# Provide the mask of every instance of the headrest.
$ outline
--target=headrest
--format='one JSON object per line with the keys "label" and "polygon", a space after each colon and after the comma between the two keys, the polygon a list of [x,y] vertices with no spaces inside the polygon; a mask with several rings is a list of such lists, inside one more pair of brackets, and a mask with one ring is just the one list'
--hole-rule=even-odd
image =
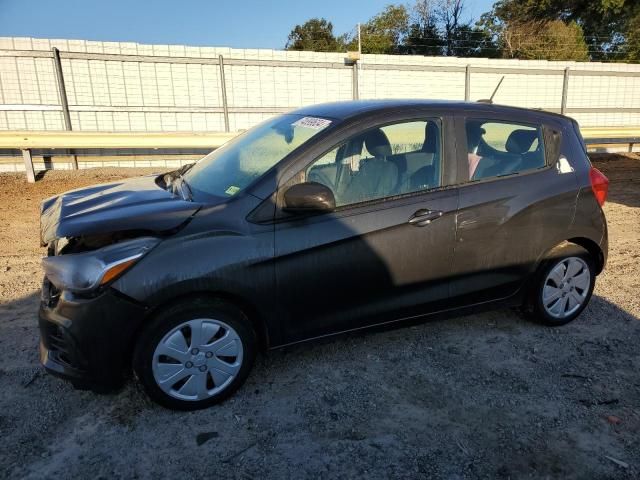
{"label": "headrest", "polygon": [[364,143],[368,152],[372,154],[375,158],[382,157],[392,156],[392,151],[390,143],[383,131],[379,129],[374,129],[364,133]]}
{"label": "headrest", "polygon": [[534,142],[538,138],[538,134],[537,130],[521,129],[513,131],[509,136],[505,145],[505,149],[510,153],[517,154],[523,154],[529,151]]}
{"label": "headrest", "polygon": [[439,134],[439,130],[437,124],[431,121],[428,121],[425,127],[425,140],[423,146],[421,150],[427,153],[436,153],[438,149]]}
{"label": "headrest", "polygon": [[481,127],[481,123],[471,121],[467,122],[466,129],[467,141],[467,145],[470,151],[474,148],[478,146],[483,136],[487,131]]}

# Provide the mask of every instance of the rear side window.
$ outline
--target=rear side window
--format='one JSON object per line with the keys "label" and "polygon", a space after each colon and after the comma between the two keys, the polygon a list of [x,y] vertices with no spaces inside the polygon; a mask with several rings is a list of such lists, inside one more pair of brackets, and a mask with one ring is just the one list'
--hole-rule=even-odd
{"label": "rear side window", "polygon": [[467,155],[470,181],[515,174],[540,168],[545,166],[545,157],[542,127],[528,124],[522,124],[489,120],[467,119],[465,124],[467,140]]}

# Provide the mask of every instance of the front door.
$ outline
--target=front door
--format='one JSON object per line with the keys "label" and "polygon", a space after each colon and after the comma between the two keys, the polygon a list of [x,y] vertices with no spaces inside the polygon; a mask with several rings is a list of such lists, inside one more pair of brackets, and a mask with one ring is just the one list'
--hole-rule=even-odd
{"label": "front door", "polygon": [[277,223],[275,229],[275,250],[277,298],[287,343],[419,314],[439,306],[449,298],[448,276],[451,270],[457,205],[457,190],[443,186],[443,170],[447,167],[442,146],[442,122],[438,119],[424,118],[378,126],[357,133],[305,167],[295,182],[312,181],[323,183],[333,190],[337,207],[334,212],[311,216],[290,216]]}

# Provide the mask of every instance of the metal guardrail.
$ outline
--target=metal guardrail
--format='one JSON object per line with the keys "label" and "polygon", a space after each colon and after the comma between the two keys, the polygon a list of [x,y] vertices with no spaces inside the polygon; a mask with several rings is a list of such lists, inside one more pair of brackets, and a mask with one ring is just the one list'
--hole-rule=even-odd
{"label": "metal guardrail", "polygon": [[612,145],[628,145],[628,152],[632,152],[634,145],[640,143],[640,128],[636,127],[585,127],[581,129],[586,144],[590,147]]}
{"label": "metal guardrail", "polygon": [[[22,151],[28,183],[35,183],[35,173],[31,151],[33,149],[63,149],[67,150],[84,149],[169,149],[192,148],[213,149],[219,147],[238,133],[149,133],[145,132],[135,133],[78,132],[68,131],[53,132],[16,131],[12,132],[0,132],[0,149],[18,149]],[[77,169],[77,163],[73,166]]]}
{"label": "metal guardrail", "polygon": [[217,148],[238,134],[233,132],[199,133],[191,133],[105,132],[53,131],[13,131],[11,132],[0,132],[0,149],[120,149],[146,149]]}
{"label": "metal guardrail", "polygon": [[633,137],[640,137],[640,126],[627,127],[617,126],[615,127],[581,127],[581,131],[585,139],[604,138],[617,139],[621,139]]}
{"label": "metal guardrail", "polygon": [[585,143],[589,146],[593,147],[598,146],[614,145],[618,144],[628,145],[628,151],[629,153],[633,152],[634,144],[640,144],[640,136],[637,137],[629,137],[625,138],[619,137],[601,137],[591,138],[585,139]]}
{"label": "metal guardrail", "polygon": [[[42,132],[28,131],[15,131],[11,132],[0,132],[0,149],[16,149],[22,151],[27,176],[27,180],[31,183],[36,182],[31,149],[63,149],[67,150],[82,149],[176,149],[184,148],[191,149],[216,149],[238,134],[237,132],[201,133],[150,133],[146,132],[130,133],[101,132],[47,131]],[[628,144],[631,152],[634,144],[640,143],[640,127],[585,127],[581,129],[587,144],[591,146],[598,145]]]}

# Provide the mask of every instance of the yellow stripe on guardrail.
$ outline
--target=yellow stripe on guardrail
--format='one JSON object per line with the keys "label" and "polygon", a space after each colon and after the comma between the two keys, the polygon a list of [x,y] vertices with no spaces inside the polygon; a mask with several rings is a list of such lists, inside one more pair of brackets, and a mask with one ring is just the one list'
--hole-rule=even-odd
{"label": "yellow stripe on guardrail", "polygon": [[[219,147],[239,133],[170,133],[126,132],[122,133],[108,132],[39,131],[11,131],[9,132],[0,132],[0,149],[17,149],[22,150],[28,182],[35,182],[35,175],[31,153],[32,149],[179,149],[183,148],[214,149]],[[640,138],[640,127],[585,127],[581,129],[583,136],[587,141],[591,139]],[[74,160],[74,168],[77,168],[77,160]]]}
{"label": "yellow stripe on guardrail", "polygon": [[594,138],[627,138],[640,137],[640,127],[581,127],[581,133],[585,139]]}
{"label": "yellow stripe on guardrail", "polygon": [[[228,133],[192,133],[104,132],[36,131],[11,131],[9,132],[0,132],[0,149],[114,149],[118,148],[145,149],[194,148],[202,149],[219,147],[238,134],[238,132]],[[582,127],[581,131],[585,139],[592,138],[615,138],[640,137],[640,127]]]}
{"label": "yellow stripe on guardrail", "polygon": [[219,147],[232,138],[238,133],[169,133],[127,132],[123,133],[101,132],[39,131],[12,131],[10,132],[0,132],[0,149],[105,149],[128,148],[152,149],[193,148],[211,149]]}

